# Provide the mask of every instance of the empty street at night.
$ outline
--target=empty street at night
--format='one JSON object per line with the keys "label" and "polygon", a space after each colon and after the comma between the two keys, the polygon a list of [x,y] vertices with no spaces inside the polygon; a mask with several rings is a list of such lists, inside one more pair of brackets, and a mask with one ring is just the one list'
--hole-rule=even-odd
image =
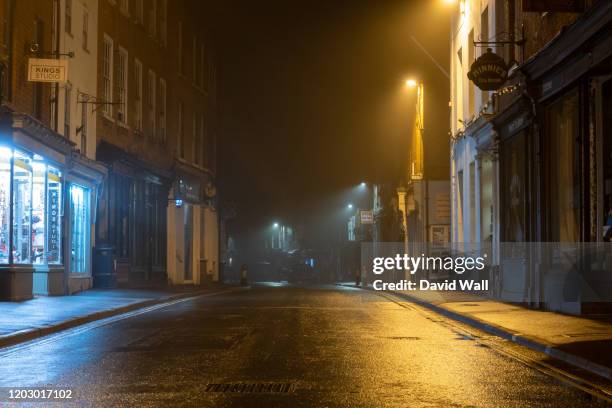
{"label": "empty street at night", "polygon": [[76,407],[108,408],[229,408],[612,407],[612,0],[0,0],[0,408]]}
{"label": "empty street at night", "polygon": [[[512,351],[512,347],[461,326],[415,305],[369,291],[332,285],[304,287],[266,283],[247,289],[231,289],[181,301],[172,305],[75,333],[42,339],[8,351],[0,351],[0,387],[41,387],[73,390],[75,406],[175,406],[248,407],[294,406],[332,407],[483,406],[572,406],[597,404],[592,397],[495,349]],[[523,352],[524,358],[543,358]]]}

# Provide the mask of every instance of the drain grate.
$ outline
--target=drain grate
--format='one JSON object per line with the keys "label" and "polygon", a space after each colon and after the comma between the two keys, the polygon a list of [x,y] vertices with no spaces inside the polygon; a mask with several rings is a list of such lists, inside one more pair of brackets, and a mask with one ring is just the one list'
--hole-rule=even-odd
{"label": "drain grate", "polygon": [[227,393],[286,393],[293,392],[295,388],[294,384],[290,383],[208,383],[204,392]]}

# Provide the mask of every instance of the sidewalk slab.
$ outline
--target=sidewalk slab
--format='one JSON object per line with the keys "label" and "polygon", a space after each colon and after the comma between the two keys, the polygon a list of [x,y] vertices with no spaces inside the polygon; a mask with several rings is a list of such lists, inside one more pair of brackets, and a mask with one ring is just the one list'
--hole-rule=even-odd
{"label": "sidewalk slab", "polygon": [[[612,315],[603,315],[583,317],[525,308],[521,305],[490,300],[473,294],[454,291],[391,291],[389,292],[447,317],[546,354],[553,358],[560,360],[608,379],[612,379]],[[354,283],[346,286],[355,287]]]}
{"label": "sidewalk slab", "polygon": [[0,302],[0,348],[26,341],[72,327],[137,309],[173,300],[209,293],[224,287],[220,284],[205,288],[191,287],[179,287],[148,289],[144,290],[136,289],[93,289],[70,296],[47,297],[43,296],[21,302]]}
{"label": "sidewalk slab", "polygon": [[522,345],[544,353],[552,357],[612,380],[612,316],[604,315],[597,318],[588,318],[526,308],[518,305],[488,300],[480,300],[472,295],[455,292],[439,292],[395,291],[394,293],[402,297],[413,301],[446,316]]}

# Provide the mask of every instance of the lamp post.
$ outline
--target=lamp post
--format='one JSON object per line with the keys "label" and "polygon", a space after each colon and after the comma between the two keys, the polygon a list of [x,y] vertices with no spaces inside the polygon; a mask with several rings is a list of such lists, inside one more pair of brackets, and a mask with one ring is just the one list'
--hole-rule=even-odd
{"label": "lamp post", "polygon": [[[408,79],[406,82],[407,87],[413,89],[417,89],[416,117],[412,143],[412,153],[415,157],[411,157],[410,182],[420,180],[423,182],[422,188],[420,189],[421,201],[421,208],[418,210],[422,213],[424,227],[421,236],[422,243],[428,242],[428,233],[429,225],[428,212],[429,208],[428,181],[426,178],[426,167],[424,141],[424,86],[423,81],[412,79]],[[406,237],[408,232],[407,229],[407,217],[406,220]]]}

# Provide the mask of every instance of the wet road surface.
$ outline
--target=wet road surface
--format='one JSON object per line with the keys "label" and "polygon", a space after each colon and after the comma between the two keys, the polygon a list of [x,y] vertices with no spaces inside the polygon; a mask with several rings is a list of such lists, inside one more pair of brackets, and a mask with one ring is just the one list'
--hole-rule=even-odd
{"label": "wet road surface", "polygon": [[[270,284],[184,301],[97,327],[87,327],[7,352],[0,350],[0,387],[48,387],[73,389],[75,406],[108,406],[297,407],[520,406],[585,406],[599,403],[588,396],[507,356],[502,355],[445,325],[439,316],[407,303],[397,304],[373,292],[334,286],[300,287]],[[31,403],[35,408],[44,404]]]}

